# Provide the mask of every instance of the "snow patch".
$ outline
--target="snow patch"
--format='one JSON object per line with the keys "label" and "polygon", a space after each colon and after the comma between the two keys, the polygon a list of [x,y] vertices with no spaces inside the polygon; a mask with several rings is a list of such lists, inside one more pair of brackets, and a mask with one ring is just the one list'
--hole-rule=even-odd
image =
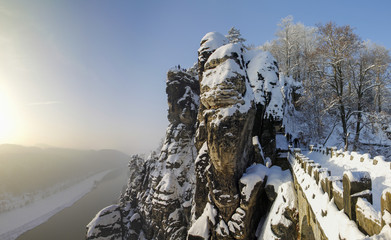
{"label": "snow patch", "polygon": [[283,95],[281,89],[278,70],[277,63],[274,57],[268,52],[257,49],[258,50],[251,50],[245,53],[244,56],[246,63],[248,63],[247,68],[247,74],[252,88],[254,93],[255,102],[262,105],[266,106],[266,115],[276,117],[274,118],[282,119],[283,113]]}
{"label": "snow patch", "polygon": [[210,222],[214,225],[216,224],[215,220],[216,214],[217,216],[217,211],[214,207],[214,206],[209,203],[207,203],[202,214],[194,223],[189,230],[188,234],[190,235],[202,237],[204,239],[208,239],[209,237],[210,228],[209,223]]}
{"label": "snow patch", "polygon": [[376,222],[380,225],[381,225],[381,214],[374,209],[371,203],[369,203],[366,199],[362,198],[358,198],[357,201],[356,205],[360,212],[362,212],[367,219],[370,219]]}
{"label": "snow patch", "polygon": [[273,186],[275,191],[277,191],[283,183],[292,182],[292,178],[291,174],[289,170],[282,171],[281,167],[277,166],[272,166],[268,171],[268,176],[266,185],[271,185]]}
{"label": "snow patch", "polygon": [[284,225],[285,227],[289,227],[293,223],[288,219],[284,215],[284,211],[286,208],[293,209],[297,209],[297,199],[292,181],[289,181],[282,184],[276,189],[278,193],[276,200],[274,201],[269,213],[262,227],[258,240],[275,239],[279,239],[273,232],[271,226],[276,225],[280,223]]}
{"label": "snow patch", "polygon": [[217,48],[210,56],[206,64],[210,63],[212,60],[219,59],[223,58],[228,56],[228,57],[232,55],[232,53],[237,53],[239,57],[243,51],[243,44],[239,43],[230,43]]}
{"label": "snow patch", "polygon": [[244,185],[241,192],[242,195],[245,196],[247,202],[250,198],[251,194],[256,184],[264,180],[266,175],[267,175],[268,169],[267,167],[261,164],[255,164],[251,166],[250,166],[243,175],[240,180],[240,182]]}
{"label": "snow patch", "polygon": [[229,42],[227,38],[223,35],[217,32],[208,32],[201,40],[201,45],[199,49],[198,48],[198,52],[205,51],[205,50],[212,51],[228,43]]}
{"label": "snow patch", "polygon": [[284,150],[288,150],[288,143],[286,137],[282,134],[276,134],[276,149]]}
{"label": "snow patch", "polygon": [[223,221],[225,220],[220,220],[220,221],[217,226],[216,229],[217,229],[216,231],[220,236],[227,237],[229,234],[229,230],[227,224]]}
{"label": "snow patch", "polygon": [[350,182],[359,182],[363,180],[364,179],[371,179],[369,173],[364,171],[353,171],[355,172],[350,171],[346,171],[342,174],[347,176]]}
{"label": "snow patch", "polygon": [[97,213],[95,216],[87,226],[88,231],[87,232],[87,236],[92,236],[93,233],[98,225],[109,225],[113,224],[113,219],[112,214],[116,214],[115,213],[118,209],[119,206],[115,204],[106,207]]}
{"label": "snow patch", "polygon": [[[222,84],[222,83],[226,82],[227,79],[231,78],[236,77],[239,75],[245,76],[245,73],[243,69],[241,69],[239,65],[232,59],[228,59],[221,63],[219,65],[212,69],[207,70],[203,73],[203,77],[201,83],[201,87],[206,86],[210,88],[218,88],[221,92],[224,89],[220,89],[218,85]],[[232,91],[231,86],[230,88],[225,91]],[[201,95],[201,97],[205,96],[206,92]],[[227,85],[231,85],[233,84],[229,84]]]}

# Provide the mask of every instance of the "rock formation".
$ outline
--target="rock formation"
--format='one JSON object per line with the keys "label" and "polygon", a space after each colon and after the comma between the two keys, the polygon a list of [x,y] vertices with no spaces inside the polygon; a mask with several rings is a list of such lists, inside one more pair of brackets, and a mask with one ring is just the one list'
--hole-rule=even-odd
{"label": "rock formation", "polygon": [[[152,153],[145,161],[138,156],[133,156],[129,163],[130,175],[128,186],[119,204],[111,206],[101,211],[97,216],[88,226],[87,239],[99,239],[100,236],[104,236],[108,239],[185,239],[190,221],[191,202],[194,190],[194,163],[197,153],[194,144],[195,125],[199,102],[199,86],[195,69],[183,70],[175,68],[169,71],[167,75],[168,112],[168,117],[170,124],[167,129],[165,139],[159,155]],[[107,230],[116,226],[123,231],[113,231],[111,236]]]}
{"label": "rock formation", "polygon": [[268,177],[265,189],[269,200],[273,203],[270,209],[270,213],[266,218],[260,233],[261,239],[297,239],[298,213],[298,208],[297,199],[294,187],[292,176],[289,170],[282,171],[279,166],[273,166],[268,171]]}
{"label": "rock formation", "polygon": [[[275,133],[281,125],[283,104],[283,97],[279,83],[278,67],[276,61],[269,53],[258,50],[247,50],[242,43],[231,43],[222,35],[213,31],[205,35],[198,51],[198,66],[188,70],[172,69],[167,73],[168,117],[170,123],[160,154],[153,154],[145,161],[134,155],[129,165],[131,173],[127,190],[122,196],[119,204],[103,209],[88,226],[87,239],[97,239],[101,236],[114,239],[254,239],[261,216],[265,214],[274,199],[278,199],[277,188],[270,188],[266,194],[265,188],[270,170],[263,164],[266,159],[274,159],[275,149]],[[110,236],[110,228],[114,229]],[[272,200],[267,197],[274,196]]]}
{"label": "rock formation", "polygon": [[[201,41],[201,45],[198,52],[199,58],[200,100],[201,104],[198,115],[198,128],[196,138],[196,145],[199,151],[196,163],[196,185],[194,213],[192,217],[194,222],[188,234],[189,239],[195,239],[211,237],[215,239],[250,239],[254,237],[258,222],[265,204],[260,203],[265,181],[265,170],[259,170],[260,166],[249,166],[256,162],[262,162],[256,156],[252,140],[254,136],[262,137],[266,129],[262,125],[262,121],[282,118],[282,97],[279,86],[278,71],[277,65],[273,57],[269,54],[259,50],[247,51],[241,43],[229,43],[220,33],[208,33]],[[258,123],[253,125],[257,115]],[[245,180],[252,175],[251,181]]]}

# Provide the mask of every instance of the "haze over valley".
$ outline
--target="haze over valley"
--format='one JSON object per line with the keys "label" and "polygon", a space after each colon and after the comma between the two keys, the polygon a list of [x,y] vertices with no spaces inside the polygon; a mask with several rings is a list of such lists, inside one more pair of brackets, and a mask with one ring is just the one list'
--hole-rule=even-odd
{"label": "haze over valley", "polygon": [[[113,150],[81,150],[54,148],[27,147],[16,145],[2,144],[0,150],[0,239],[7,238],[7,232],[18,230],[16,236],[33,227],[37,226],[43,221],[42,216],[48,218],[55,214],[64,208],[69,206],[89,192],[92,188],[97,187],[104,177],[109,174],[115,172],[119,175],[126,176],[126,170],[129,156],[121,152]],[[121,192],[121,187],[124,183],[116,188]],[[119,198],[119,193],[114,199]],[[6,227],[6,223],[12,224]],[[28,214],[24,218],[23,214]]]}

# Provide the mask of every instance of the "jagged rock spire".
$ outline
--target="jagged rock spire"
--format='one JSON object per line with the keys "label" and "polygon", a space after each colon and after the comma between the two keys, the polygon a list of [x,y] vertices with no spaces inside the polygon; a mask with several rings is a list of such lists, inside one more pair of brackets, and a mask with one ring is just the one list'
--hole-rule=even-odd
{"label": "jagged rock spire", "polygon": [[[116,239],[183,239],[187,238],[238,239],[253,239],[260,216],[264,211],[264,204],[261,197],[266,179],[266,167],[262,165],[251,165],[260,160],[255,153],[252,140],[254,135],[259,137],[262,146],[273,138],[273,121],[280,118],[282,106],[277,64],[271,55],[259,50],[247,51],[241,43],[231,43],[221,34],[212,32],[205,35],[198,51],[198,67],[186,70],[178,67],[170,70],[167,75],[168,114],[169,124],[164,142],[160,152],[151,154],[148,159],[144,160],[135,155],[129,165],[131,172],[127,190],[122,196],[120,204],[116,204],[99,213],[95,219],[89,224],[87,237],[92,240],[104,235]],[[111,236],[108,229],[114,229]],[[264,122],[269,122],[266,130]],[[261,147],[258,141],[257,146]]]}
{"label": "jagged rock spire", "polygon": [[[262,188],[264,179],[260,179],[250,193],[242,190],[247,187],[241,180],[246,168],[256,161],[252,141],[255,117],[258,109],[257,104],[270,115],[278,115],[279,111],[268,110],[269,103],[273,102],[273,109],[280,107],[282,110],[281,104],[271,100],[272,94],[279,95],[274,89],[279,89],[278,74],[278,69],[274,59],[269,55],[261,51],[255,51],[247,52],[241,43],[230,43],[219,34],[213,32],[207,34],[201,41],[199,52],[200,106],[198,116],[198,124],[196,145],[199,151],[196,163],[196,190],[194,198],[195,206],[193,217],[193,224],[188,236],[189,239],[205,238],[205,232],[209,232],[206,236],[218,239],[248,239],[254,237],[256,227],[252,224],[261,215],[253,214],[261,206],[256,203]],[[204,226],[204,231],[200,230]]]}
{"label": "jagged rock spire", "polygon": [[[95,219],[88,225],[87,239],[98,239],[103,236],[114,239],[185,239],[190,221],[190,214],[194,189],[194,162],[197,154],[194,144],[195,125],[199,102],[199,87],[196,69],[186,69],[173,68],[167,72],[166,90],[168,97],[168,119],[170,123],[167,129],[163,145],[159,153],[153,153],[146,161],[135,155],[129,163],[130,177],[127,190],[123,195],[120,203],[107,208],[99,213]],[[115,229],[119,230],[111,233],[106,229]]]}

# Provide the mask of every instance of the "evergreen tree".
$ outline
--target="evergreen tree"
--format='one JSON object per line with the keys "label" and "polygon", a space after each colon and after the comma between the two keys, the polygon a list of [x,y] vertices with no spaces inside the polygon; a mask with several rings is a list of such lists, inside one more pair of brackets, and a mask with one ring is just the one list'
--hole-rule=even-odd
{"label": "evergreen tree", "polygon": [[247,40],[241,37],[241,35],[240,30],[235,28],[236,27],[232,27],[228,32],[228,35],[226,35],[227,39],[231,42],[229,43],[243,43]]}

